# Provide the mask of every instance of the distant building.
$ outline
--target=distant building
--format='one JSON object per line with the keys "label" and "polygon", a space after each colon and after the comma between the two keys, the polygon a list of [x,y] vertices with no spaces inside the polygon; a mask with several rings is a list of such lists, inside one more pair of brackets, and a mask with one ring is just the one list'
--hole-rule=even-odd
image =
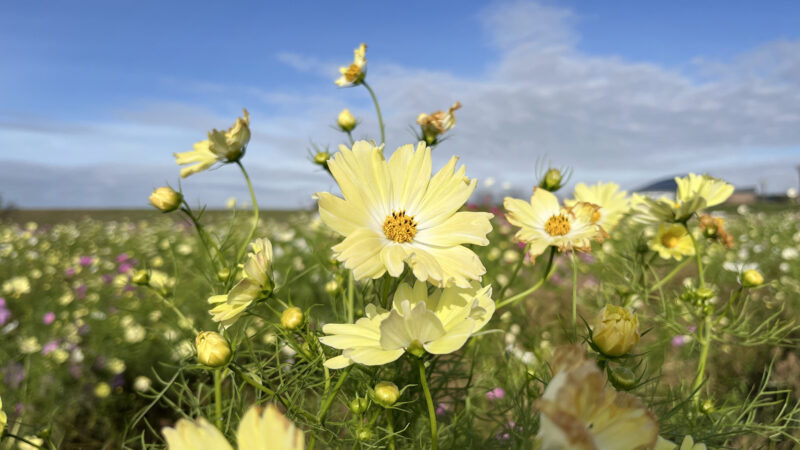
{"label": "distant building", "polygon": [[[673,198],[677,189],[677,184],[674,179],[674,177],[662,180],[660,180],[635,190],[636,193],[656,198],[664,196],[669,198]],[[759,197],[754,187],[747,187],[743,188],[736,188],[734,192],[726,203],[735,205],[744,204],[754,204],[759,198]]]}

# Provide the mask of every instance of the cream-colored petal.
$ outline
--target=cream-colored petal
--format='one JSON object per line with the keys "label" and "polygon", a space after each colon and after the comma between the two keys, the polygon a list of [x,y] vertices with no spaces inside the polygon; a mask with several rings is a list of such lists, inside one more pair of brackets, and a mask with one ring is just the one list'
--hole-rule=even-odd
{"label": "cream-colored petal", "polygon": [[490,220],[494,215],[490,213],[476,212],[458,212],[433,227],[423,228],[419,229],[414,239],[417,242],[433,246],[452,246],[465,244],[488,245],[489,241],[485,236],[491,231],[492,227]]}
{"label": "cream-colored petal", "polygon": [[346,352],[347,357],[357,363],[372,366],[387,364],[396,360],[402,356],[404,352],[404,349],[386,350],[380,348],[366,347],[359,348],[356,348]]}
{"label": "cream-colored petal", "polygon": [[345,236],[360,228],[370,225],[370,219],[369,215],[359,208],[355,207],[347,201],[326,192],[321,192],[314,195],[318,200],[320,217],[324,223],[338,233]]}
{"label": "cream-colored petal", "polygon": [[239,450],[301,450],[305,448],[303,432],[277,410],[274,405],[269,405],[263,410],[255,405],[250,407],[241,420],[237,430],[237,442]]}
{"label": "cream-colored petal", "polygon": [[468,179],[465,175],[466,170],[464,166],[455,171],[458,158],[454,157],[431,178],[424,196],[417,211],[414,211],[416,220],[426,227],[432,227],[447,219],[465,204],[477,185],[477,179]]}
{"label": "cream-colored petal", "polygon": [[394,243],[392,242],[382,248],[380,254],[380,259],[384,266],[392,277],[399,277],[403,272],[405,265],[406,252],[401,244]]}
{"label": "cream-colored petal", "polygon": [[179,420],[174,428],[165,428],[162,430],[169,450],[203,450],[207,449],[220,450],[232,450],[232,448],[220,431],[213,425],[203,418],[200,418],[195,421],[191,421],[184,419]]}
{"label": "cream-colored petal", "polygon": [[413,145],[406,145],[396,150],[387,163],[392,180],[393,200],[392,209],[405,209],[412,215],[416,212],[428,186],[432,171],[431,150],[421,141],[415,151]]}
{"label": "cream-colored petal", "polygon": [[415,244],[407,261],[417,278],[422,281],[426,280],[432,284],[442,287],[454,285],[461,287],[469,287],[470,281],[479,279],[486,271],[478,256],[472,251],[463,246],[447,247],[443,248],[428,246],[421,244]]}
{"label": "cream-colored petal", "polygon": [[475,321],[471,319],[464,319],[458,323],[440,337],[423,345],[426,351],[432,354],[448,354],[460,349],[471,335],[475,325]]}
{"label": "cream-colored petal", "polygon": [[324,366],[330,369],[341,369],[349,366],[353,364],[353,361],[349,358],[341,355],[326,360],[324,363]]}
{"label": "cream-colored petal", "polygon": [[345,267],[353,271],[354,276],[357,280],[361,280],[369,278],[377,278],[381,276],[385,273],[386,269],[380,257],[380,253],[386,241],[385,237],[379,235],[370,229],[363,228],[355,231],[348,235],[343,241],[332,248],[339,261],[343,261]]}

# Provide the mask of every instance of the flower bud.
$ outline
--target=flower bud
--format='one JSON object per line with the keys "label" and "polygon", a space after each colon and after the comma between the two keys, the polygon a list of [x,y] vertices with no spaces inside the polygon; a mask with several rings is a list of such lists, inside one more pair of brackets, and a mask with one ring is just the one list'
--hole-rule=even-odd
{"label": "flower bud", "polygon": [[608,304],[600,312],[595,321],[592,338],[593,342],[599,351],[608,356],[621,356],[627,354],[639,341],[638,319],[636,315],[626,308]]}
{"label": "flower bud", "polygon": [[743,286],[749,288],[761,286],[764,282],[763,276],[758,270],[750,269],[743,272],[741,276],[741,282]]}
{"label": "flower bud", "polygon": [[375,402],[384,407],[390,407],[397,401],[400,395],[399,389],[393,382],[383,381],[377,384],[374,389],[374,398]]}
{"label": "flower bud", "polygon": [[542,188],[553,193],[562,187],[561,183],[562,183],[563,178],[562,174],[560,170],[555,168],[550,168],[545,174],[539,185]]}
{"label": "flower bud", "polygon": [[133,284],[142,285],[146,285],[149,283],[149,279],[150,277],[148,271],[144,270],[139,270],[133,275],[132,280]]}
{"label": "flower bud", "polygon": [[282,314],[281,319],[281,323],[283,327],[289,330],[295,330],[302,326],[304,322],[304,316],[303,312],[300,308],[296,307],[290,307],[285,310]]}
{"label": "flower bud", "polygon": [[329,152],[325,151],[318,151],[314,156],[314,163],[321,166],[326,167],[327,167],[327,162],[330,158],[331,156]]}
{"label": "flower bud", "polygon": [[364,398],[357,397],[350,402],[349,407],[352,412],[356,414],[361,414],[367,411],[369,404],[368,399]]}
{"label": "flower bud", "polygon": [[95,386],[94,391],[95,396],[102,399],[108,397],[111,393],[111,388],[109,384],[105,382],[100,382]]}
{"label": "flower bud", "polygon": [[349,109],[343,109],[339,115],[337,121],[339,128],[344,132],[350,132],[357,126],[357,122],[354,116],[350,113]]}
{"label": "flower bud", "polygon": [[230,346],[226,338],[218,333],[209,331],[199,333],[196,339],[197,359],[202,364],[211,367],[220,367],[225,365],[230,361],[232,354]]}
{"label": "flower bud", "polygon": [[700,411],[704,414],[709,414],[713,413],[716,409],[714,404],[712,400],[710,399],[706,399],[701,403],[699,407]]}
{"label": "flower bud", "polygon": [[164,212],[170,212],[176,210],[180,205],[183,199],[182,194],[169,187],[159,187],[153,191],[149,198],[151,204],[158,209]]}
{"label": "flower bud", "polygon": [[217,273],[217,277],[219,281],[224,282],[228,280],[230,276],[231,272],[227,267],[222,267]]}
{"label": "flower bud", "polygon": [[372,429],[364,428],[360,430],[359,430],[357,435],[359,440],[362,441],[368,441],[372,439],[373,435]]}
{"label": "flower bud", "polygon": [[608,373],[609,379],[614,387],[619,390],[627,391],[633,389],[637,384],[637,380],[636,376],[629,368],[622,366],[618,366],[607,371]]}

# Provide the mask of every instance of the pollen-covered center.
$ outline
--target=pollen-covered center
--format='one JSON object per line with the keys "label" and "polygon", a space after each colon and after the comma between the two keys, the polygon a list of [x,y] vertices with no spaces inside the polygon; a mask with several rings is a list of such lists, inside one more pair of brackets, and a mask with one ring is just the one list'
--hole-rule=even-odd
{"label": "pollen-covered center", "polygon": [[680,238],[677,236],[673,234],[666,234],[662,236],[662,244],[667,248],[674,248],[678,245]]}
{"label": "pollen-covered center", "polygon": [[347,69],[344,74],[345,78],[348,82],[352,82],[359,78],[361,74],[361,67],[356,64],[351,64]]}
{"label": "pollen-covered center", "polygon": [[570,223],[568,218],[563,214],[558,214],[550,217],[545,223],[544,228],[547,233],[552,236],[563,236],[567,234],[570,230]]}
{"label": "pollen-covered center", "polygon": [[404,210],[397,212],[393,211],[391,215],[387,215],[383,225],[383,231],[386,237],[389,239],[399,243],[411,242],[417,233],[417,222],[415,222],[413,216],[407,216]]}

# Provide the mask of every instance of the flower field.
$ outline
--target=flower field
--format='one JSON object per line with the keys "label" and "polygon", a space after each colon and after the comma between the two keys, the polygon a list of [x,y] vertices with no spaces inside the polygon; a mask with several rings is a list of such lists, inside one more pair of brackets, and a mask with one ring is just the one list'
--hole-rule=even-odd
{"label": "flower field", "polygon": [[800,443],[800,374],[798,313],[800,309],[800,209],[795,205],[728,205],[734,186],[703,173],[678,177],[673,195],[655,198],[623,191],[614,183],[583,179],[567,190],[569,170],[544,167],[523,194],[479,200],[468,162],[454,156],[441,168],[432,164],[431,153],[458,154],[447,140],[461,105],[417,117],[417,143],[388,148],[378,98],[367,81],[365,44],[335,82],[339,87],[365,88],[375,103],[380,129],[366,131],[372,139],[354,140],[358,120],[345,109],[337,118],[343,141],[336,152],[312,151],[308,170],[327,170],[340,189],[335,192],[308,192],[318,203],[315,209],[278,215],[260,210],[246,167],[251,129],[247,109],[230,128],[211,131],[189,151],[174,154],[182,177],[214,177],[207,169],[226,164],[237,166],[250,190],[252,210],[204,211],[188,193],[164,185],[149,198],[155,209],[132,220],[125,217],[26,221],[14,215],[0,223],[0,387],[3,433],[0,448],[294,448],[474,448],[609,449],[796,448]]}

